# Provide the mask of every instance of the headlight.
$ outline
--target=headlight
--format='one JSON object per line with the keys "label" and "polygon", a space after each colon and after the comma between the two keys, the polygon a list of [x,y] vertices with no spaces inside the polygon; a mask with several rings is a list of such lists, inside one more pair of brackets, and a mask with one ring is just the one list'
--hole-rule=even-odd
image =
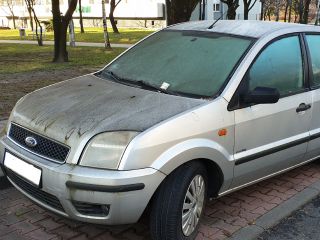
{"label": "headlight", "polygon": [[122,156],[126,148],[131,141],[139,132],[135,132],[124,131],[122,132],[113,132],[103,133],[98,135],[89,141],[85,149],[79,164],[83,166],[93,167],[107,169],[117,169]]}

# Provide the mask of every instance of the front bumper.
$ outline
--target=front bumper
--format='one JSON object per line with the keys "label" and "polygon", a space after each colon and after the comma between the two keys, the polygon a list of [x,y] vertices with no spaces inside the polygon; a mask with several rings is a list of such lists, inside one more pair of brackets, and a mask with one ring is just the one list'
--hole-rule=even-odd
{"label": "front bumper", "polygon": [[[26,188],[25,183],[20,181],[21,179],[17,178],[9,171],[4,170],[9,179],[15,187],[32,200],[45,208],[63,216],[73,219],[86,222],[110,225],[128,224],[137,222],[150,200],[156,190],[165,177],[163,173],[151,168],[127,171],[104,170],[78,166],[77,165],[63,164],[62,165],[45,160],[19,147],[6,137],[3,137],[0,141],[0,163],[3,168],[3,157],[6,150],[19,158],[42,169],[41,189]],[[107,206],[109,212],[103,215],[89,214],[85,214],[79,210],[77,203],[86,208],[91,205],[94,206]],[[45,194],[56,197],[62,208],[55,207],[55,204],[49,204],[45,199],[49,197]],[[38,197],[43,193],[45,197]]]}

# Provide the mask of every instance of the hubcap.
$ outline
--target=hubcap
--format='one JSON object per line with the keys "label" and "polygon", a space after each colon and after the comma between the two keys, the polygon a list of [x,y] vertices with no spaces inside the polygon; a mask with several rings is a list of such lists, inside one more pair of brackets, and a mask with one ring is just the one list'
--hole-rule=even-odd
{"label": "hubcap", "polygon": [[205,194],[205,183],[203,177],[200,175],[198,175],[194,177],[189,186],[184,200],[182,211],[182,230],[184,235],[188,237],[189,236],[193,233],[197,226],[199,222],[201,215],[203,207]]}

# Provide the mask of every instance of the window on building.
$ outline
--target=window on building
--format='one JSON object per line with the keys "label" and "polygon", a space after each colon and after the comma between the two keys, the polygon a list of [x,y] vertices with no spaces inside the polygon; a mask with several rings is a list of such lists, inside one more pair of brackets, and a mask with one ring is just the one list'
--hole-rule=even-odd
{"label": "window on building", "polygon": [[213,11],[216,12],[220,12],[220,4],[213,4]]}

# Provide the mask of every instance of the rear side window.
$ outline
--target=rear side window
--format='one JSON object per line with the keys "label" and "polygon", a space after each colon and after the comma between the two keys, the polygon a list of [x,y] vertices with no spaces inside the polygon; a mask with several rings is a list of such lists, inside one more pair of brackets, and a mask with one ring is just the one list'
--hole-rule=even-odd
{"label": "rear side window", "polygon": [[259,56],[247,74],[246,79],[250,91],[254,90],[257,87],[263,87],[276,88],[282,96],[293,94],[302,90],[303,88],[303,81],[304,77],[303,72],[303,65],[302,54],[300,46],[300,41],[298,36],[293,36],[291,37],[283,38],[274,42],[267,47]]}
{"label": "rear side window", "polygon": [[306,37],[310,52],[311,60],[312,64],[313,78],[313,86],[320,86],[320,36],[318,35],[307,35]]}

